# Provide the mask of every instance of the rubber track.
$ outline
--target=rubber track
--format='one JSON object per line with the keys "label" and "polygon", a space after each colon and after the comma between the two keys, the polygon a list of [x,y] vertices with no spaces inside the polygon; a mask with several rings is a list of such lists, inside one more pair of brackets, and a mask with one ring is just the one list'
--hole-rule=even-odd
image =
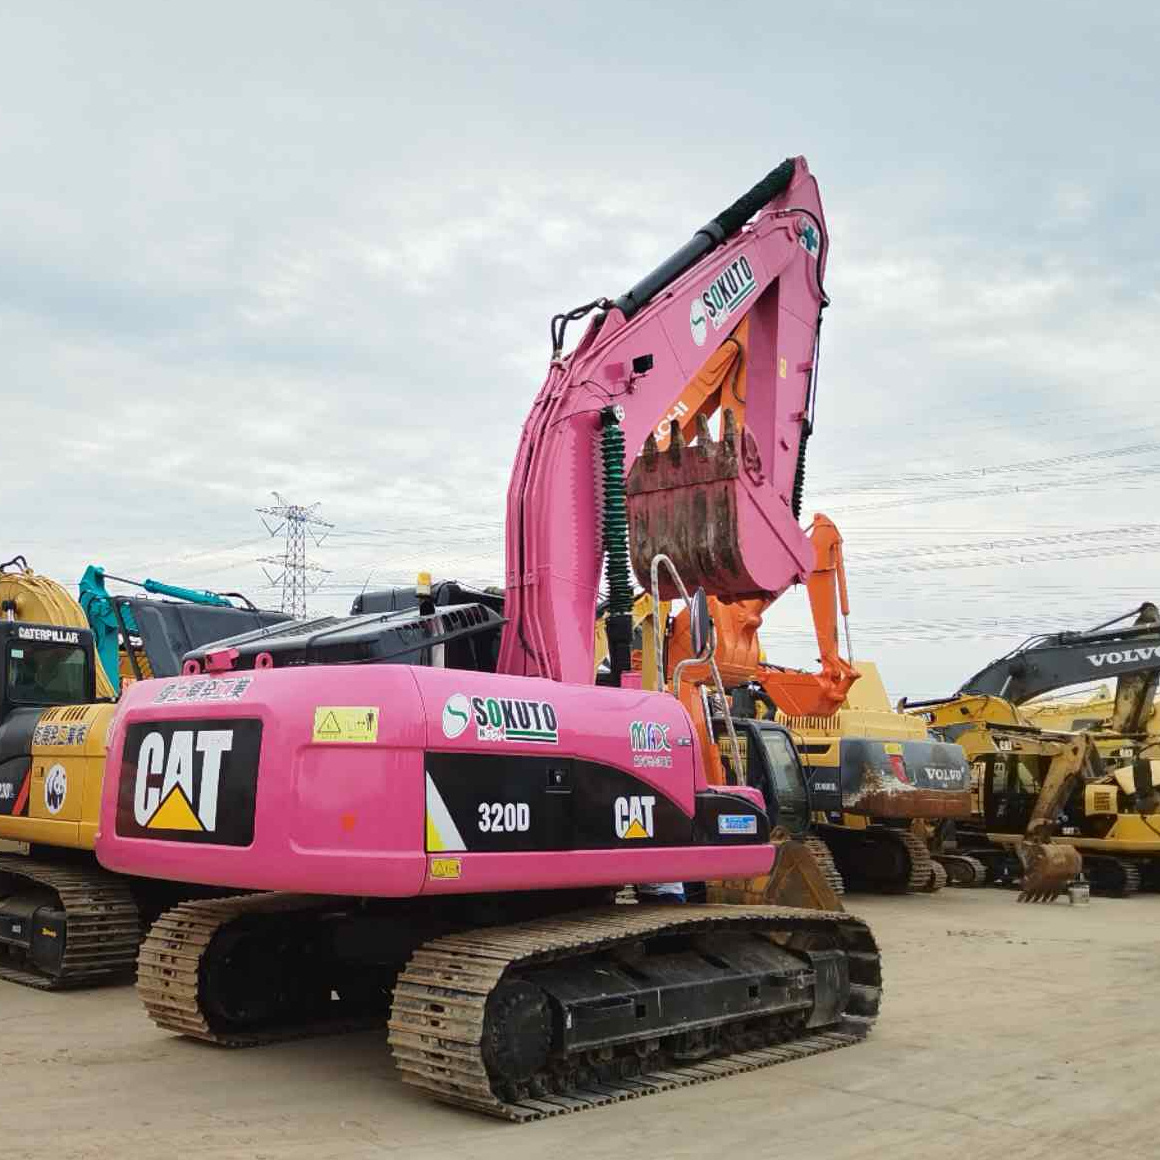
{"label": "rubber track", "polygon": [[[897,893],[928,893],[932,872],[932,859],[924,842],[909,831],[877,825],[858,831],[844,831],[855,837],[863,837],[882,842],[897,842],[903,846],[909,863],[909,868],[905,882],[899,880],[889,883],[872,883],[858,876],[854,864],[848,867],[852,888],[861,891],[890,894]],[[832,827],[841,831],[843,827]]]}
{"label": "rubber track", "polygon": [[822,839],[815,837],[807,837],[801,840],[814,858],[824,878],[836,894],[841,895],[845,894],[845,884],[835,862],[831,851]]}
{"label": "rubber track", "polygon": [[[911,867],[905,893],[928,893],[934,863],[924,842],[914,834],[908,831],[885,829],[880,832],[890,834],[894,838],[901,841],[906,848]],[[872,832],[878,828],[872,827]]]}
{"label": "rubber track", "polygon": [[[1114,863],[1122,881],[1110,889],[1102,886],[1097,889],[1093,881],[1091,892],[1098,897],[1127,898],[1140,892],[1142,884],[1142,875],[1138,866],[1132,862],[1122,859],[1102,855],[1098,855],[1099,860],[1104,863]],[[1095,861],[1091,855],[1085,855],[1086,860]],[[1094,874],[1089,874],[1089,879],[1094,878]]]}
{"label": "rubber track", "polygon": [[65,865],[19,856],[0,856],[0,874],[39,885],[54,892],[66,916],[65,947],[59,974],[49,975],[0,955],[0,979],[42,990],[59,990],[130,980],[141,937],[139,912],[126,881],[97,867]]}
{"label": "rubber track", "polygon": [[[935,862],[941,864],[947,873],[948,883],[951,887],[972,888],[984,885],[986,881],[986,867],[981,861],[968,855],[958,854],[936,854],[932,856]],[[957,881],[955,877],[956,872],[952,867],[958,867],[971,875],[970,880]],[[967,875],[963,873],[964,880]]]}
{"label": "rubber track", "polygon": [[765,923],[784,933],[841,932],[851,967],[852,991],[862,1009],[876,1012],[881,993],[880,958],[867,924],[849,915],[780,907],[699,905],[678,907],[614,907],[500,928],[487,928],[431,940],[415,952],[396,983],[389,1022],[389,1044],[404,1081],[439,1100],[512,1121],[528,1122],[716,1079],[851,1045],[865,1037],[875,1017],[845,1013],[837,1025],[776,1046],[734,1053],[624,1079],[589,1084],[508,1104],[493,1092],[481,1051],[487,997],[508,969],[611,948],[614,944],[664,933],[718,929]]}
{"label": "rubber track", "polygon": [[931,875],[923,892],[930,893],[935,893],[944,888],[947,884],[947,874],[944,868],[937,860],[933,860],[931,864]]}
{"label": "rubber track", "polygon": [[150,1018],[163,1030],[228,1047],[249,1047],[296,1039],[381,1026],[382,1014],[353,1016],[340,1011],[274,1027],[224,1032],[213,1030],[201,1004],[200,972],[201,958],[217,932],[230,922],[247,916],[334,909],[332,900],[278,893],[263,893],[220,899],[186,901],[165,912],[152,926],[141,945],[138,958],[137,991]]}

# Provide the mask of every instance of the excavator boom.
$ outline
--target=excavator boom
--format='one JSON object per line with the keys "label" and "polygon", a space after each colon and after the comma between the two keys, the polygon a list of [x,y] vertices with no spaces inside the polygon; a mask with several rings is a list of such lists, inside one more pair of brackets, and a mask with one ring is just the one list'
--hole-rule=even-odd
{"label": "excavator boom", "polygon": [[[775,597],[813,570],[813,551],[794,514],[795,482],[811,404],[826,252],[825,227],[816,183],[802,157],[782,164],[619,300],[592,303],[599,311],[572,354],[562,355],[562,321],[554,331],[552,364],[523,430],[507,499],[506,625],[498,661],[500,672],[574,682],[592,680],[593,638],[574,626],[594,622],[603,554],[609,560],[610,642],[614,673],[628,669],[632,596],[628,552],[644,586],[653,555],[663,551],[673,559],[686,584],[726,597]],[[732,386],[730,367],[719,368],[726,412],[736,389],[745,395],[744,425],[722,414],[720,441],[656,450],[655,432],[674,408],[674,384],[690,384],[724,345],[744,361]],[[622,499],[627,467],[628,509]]]}

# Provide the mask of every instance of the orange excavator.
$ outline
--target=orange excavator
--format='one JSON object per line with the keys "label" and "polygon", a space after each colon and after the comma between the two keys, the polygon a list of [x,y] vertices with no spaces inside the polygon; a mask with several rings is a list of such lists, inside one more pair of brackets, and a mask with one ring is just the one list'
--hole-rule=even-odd
{"label": "orange excavator", "polygon": [[[837,608],[845,618],[849,613],[841,536],[835,524],[824,514],[816,514],[809,532],[818,560],[806,583],[822,666],[817,673],[789,669],[765,663],[757,634],[771,601],[760,599],[729,601],[709,596],[709,607],[716,633],[715,661],[725,690],[757,691],[768,707],[792,716],[831,717],[843,704],[850,689],[860,675],[856,668],[839,654]],[[708,735],[699,691],[711,681],[710,666],[705,663],[686,667],[680,696],[706,742]],[[674,619],[669,644],[669,669],[692,658],[689,609],[685,608]],[[715,747],[703,744],[704,749],[722,760]]]}
{"label": "orange excavator", "polygon": [[[848,624],[849,606],[841,536],[832,519],[817,513],[809,531],[817,562],[806,583],[819,651],[820,671],[804,672],[768,664],[762,659],[758,633],[768,601],[709,599],[716,634],[715,659],[723,689],[730,693],[732,721],[767,715],[786,727],[805,768],[812,825],[808,839],[816,861],[831,881],[861,889],[892,893],[937,891],[949,879],[957,885],[981,884],[984,871],[969,858],[953,853],[932,854],[915,826],[970,816],[969,765],[961,746],[932,739],[916,722],[891,710],[872,665],[866,696],[849,696],[862,674],[840,651],[838,617]],[[725,736],[721,717],[710,727],[704,701],[711,679],[709,665],[690,665],[689,613],[683,610],[674,620],[669,647],[669,667],[686,662],[680,695],[722,780],[730,749],[737,745],[732,764],[749,765],[746,742]],[[706,745],[712,727],[717,746]],[[840,873],[830,873],[829,857]]]}

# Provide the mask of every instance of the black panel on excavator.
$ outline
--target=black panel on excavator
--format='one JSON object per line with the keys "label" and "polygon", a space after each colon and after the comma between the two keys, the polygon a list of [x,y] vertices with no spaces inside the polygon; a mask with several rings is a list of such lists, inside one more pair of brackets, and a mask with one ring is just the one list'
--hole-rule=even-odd
{"label": "black panel on excavator", "polygon": [[[501,590],[480,589],[451,580],[440,580],[431,583],[431,600],[438,607],[474,603],[483,604],[502,616],[504,609],[504,596]],[[416,586],[396,586],[362,593],[355,597],[351,609],[351,615],[356,616],[368,613],[404,611],[418,608],[421,601]]]}
{"label": "black panel on excavator", "polygon": [[348,617],[324,617],[306,621],[294,621],[222,640],[191,650],[186,657],[204,663],[209,653],[233,652],[232,668],[252,669],[258,655],[269,654],[275,667],[306,664],[377,663],[428,665],[477,671],[491,671],[503,618],[480,603],[442,607],[428,616],[413,610]]}
{"label": "black panel on excavator", "polygon": [[844,1005],[849,989],[844,956],[839,951],[820,976],[812,964],[755,934],[715,933],[712,938],[676,938],[667,953],[662,941],[639,959],[607,955],[519,972],[519,977],[543,989],[555,1001],[555,1041],[568,1053],[607,1045],[721,1025],[733,1019],[821,1008],[828,1023]]}
{"label": "black panel on excavator", "polygon": [[123,616],[127,614],[136,625],[153,677],[176,676],[181,672],[182,658],[192,650],[226,638],[290,621],[290,616],[280,612],[218,606],[203,606],[190,603],[122,596],[115,598]]}

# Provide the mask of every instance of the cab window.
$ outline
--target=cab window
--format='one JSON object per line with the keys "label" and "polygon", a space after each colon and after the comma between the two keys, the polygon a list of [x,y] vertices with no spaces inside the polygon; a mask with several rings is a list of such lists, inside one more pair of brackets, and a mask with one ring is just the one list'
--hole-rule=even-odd
{"label": "cab window", "polygon": [[800,794],[802,790],[802,781],[795,755],[787,739],[782,733],[768,730],[761,730],[761,736],[769,761],[779,799],[784,799],[793,794]]}
{"label": "cab window", "polygon": [[5,677],[6,700],[10,702],[37,705],[83,703],[87,698],[87,660],[85,650],[73,645],[19,643],[9,645],[6,652]]}

